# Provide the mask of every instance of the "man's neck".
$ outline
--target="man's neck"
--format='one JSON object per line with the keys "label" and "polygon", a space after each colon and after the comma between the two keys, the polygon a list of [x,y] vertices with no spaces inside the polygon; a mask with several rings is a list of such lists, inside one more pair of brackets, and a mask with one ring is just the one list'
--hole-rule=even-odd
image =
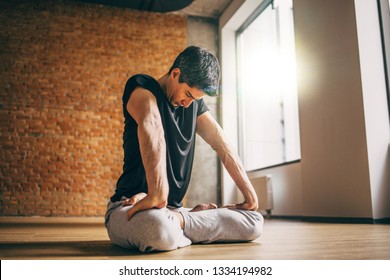
{"label": "man's neck", "polygon": [[165,76],[160,77],[157,81],[159,84],[165,95],[168,97],[167,94],[166,85],[168,77],[168,74],[163,75]]}

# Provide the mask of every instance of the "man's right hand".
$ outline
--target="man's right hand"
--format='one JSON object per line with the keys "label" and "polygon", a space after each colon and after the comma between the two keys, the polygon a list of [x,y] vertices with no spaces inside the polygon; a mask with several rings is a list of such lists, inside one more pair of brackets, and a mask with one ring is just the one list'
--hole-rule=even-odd
{"label": "man's right hand", "polygon": [[[167,206],[167,201],[164,199],[159,199],[159,198],[155,196],[151,196],[150,194],[146,194],[145,196],[138,194],[139,196],[134,199],[139,199],[134,205],[132,208],[127,211],[127,216],[128,220],[130,220],[134,214],[141,211],[156,208],[158,209],[163,208]],[[127,202],[130,203],[131,201]],[[140,197],[144,196],[143,197],[143,198]]]}
{"label": "man's right hand", "polygon": [[137,202],[144,198],[147,194],[142,192],[140,193],[139,193],[135,195],[130,198],[126,199],[123,203],[122,206],[128,206],[136,204]]}

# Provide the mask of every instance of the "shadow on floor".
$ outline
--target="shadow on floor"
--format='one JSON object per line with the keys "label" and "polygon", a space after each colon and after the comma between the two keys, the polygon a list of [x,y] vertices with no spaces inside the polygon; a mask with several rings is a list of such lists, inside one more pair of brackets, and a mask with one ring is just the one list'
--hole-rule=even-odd
{"label": "shadow on floor", "polygon": [[114,245],[109,241],[68,241],[64,242],[25,242],[4,243],[0,244],[0,259],[29,259],[52,258],[89,258],[94,257],[99,258],[99,257],[122,256],[133,256],[138,255],[141,257],[146,254],[134,249],[127,249]]}

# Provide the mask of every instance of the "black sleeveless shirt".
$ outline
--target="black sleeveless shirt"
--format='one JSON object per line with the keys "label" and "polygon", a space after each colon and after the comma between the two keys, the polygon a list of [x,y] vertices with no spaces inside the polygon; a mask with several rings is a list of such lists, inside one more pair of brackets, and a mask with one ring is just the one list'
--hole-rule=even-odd
{"label": "black sleeveless shirt", "polygon": [[149,75],[139,74],[132,77],[127,81],[122,99],[125,122],[123,137],[124,161],[123,172],[118,180],[115,193],[111,198],[112,202],[120,200],[122,196],[130,197],[138,193],[143,192],[147,193],[147,185],[145,171],[142,161],[140,151],[137,132],[137,124],[128,112],[126,108],[130,96],[136,87],[141,87],[150,91],[156,98],[159,111],[161,116],[165,137],[166,146],[167,174],[169,188],[168,205],[175,207],[181,207],[183,198],[187,190],[190,180],[194,155],[196,128],[196,117],[209,110],[203,100],[194,100],[188,108],[180,107],[174,107],[169,101],[157,81]]}

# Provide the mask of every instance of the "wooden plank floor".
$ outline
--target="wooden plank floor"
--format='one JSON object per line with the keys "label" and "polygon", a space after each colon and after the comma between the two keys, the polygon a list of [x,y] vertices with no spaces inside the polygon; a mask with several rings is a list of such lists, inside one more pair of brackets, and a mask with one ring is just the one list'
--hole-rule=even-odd
{"label": "wooden plank floor", "polygon": [[247,243],[195,245],[169,252],[153,253],[141,253],[136,250],[127,250],[111,244],[109,240],[103,224],[103,218],[48,218],[26,217],[0,217],[0,259],[7,259],[124,259],[157,260],[161,259],[172,260],[203,260],[210,259],[227,260],[255,259],[278,260],[317,260],[328,259],[332,260],[349,259],[353,260],[380,259],[390,259],[390,225],[368,224],[334,224],[279,220],[266,220],[263,235],[253,242]]}

